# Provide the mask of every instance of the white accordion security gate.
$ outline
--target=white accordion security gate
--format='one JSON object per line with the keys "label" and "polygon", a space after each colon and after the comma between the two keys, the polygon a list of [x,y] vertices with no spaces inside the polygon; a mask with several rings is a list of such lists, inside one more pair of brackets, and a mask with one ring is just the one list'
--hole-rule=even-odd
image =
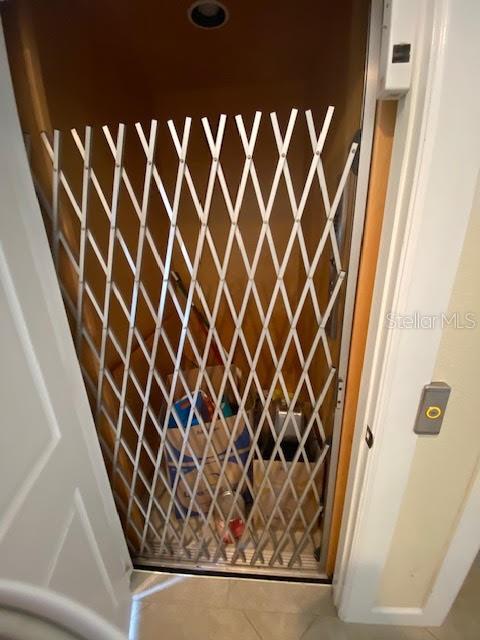
{"label": "white accordion security gate", "polygon": [[[221,115],[214,127],[206,117],[198,124],[196,140],[191,142],[195,123],[188,117],[180,129],[174,123],[110,127],[41,135],[52,166],[51,192],[35,177],[62,291],[116,501],[134,560],[142,564],[305,576],[318,574],[318,553],[323,541],[321,521],[327,491],[333,490],[324,480],[331,436],[325,429],[325,402],[336,394],[336,361],[332,354],[327,325],[346,278],[335,226],[357,147],[354,142],[348,151],[334,188],[328,186],[323,162],[325,141],[335,112],[330,106],[319,129],[311,112],[291,111],[283,133],[275,112],[266,118],[257,112],[248,124],[240,115],[231,119]],[[296,131],[305,143],[301,156],[293,153]],[[228,528],[233,521],[242,524],[236,532]],[[181,415],[179,399],[188,407]]]}

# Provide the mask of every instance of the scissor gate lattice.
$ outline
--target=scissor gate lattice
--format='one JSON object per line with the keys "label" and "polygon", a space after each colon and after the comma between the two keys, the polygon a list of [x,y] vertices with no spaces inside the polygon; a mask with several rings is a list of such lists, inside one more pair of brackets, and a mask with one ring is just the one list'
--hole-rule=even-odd
{"label": "scissor gate lattice", "polygon": [[[41,135],[53,169],[52,188],[36,178],[61,287],[116,502],[134,559],[175,566],[183,564],[304,573],[317,570],[313,551],[322,543],[319,525],[324,500],[321,482],[329,447],[321,412],[326,399],[334,390],[335,369],[325,327],[345,279],[334,224],[356,149],[353,143],[335,189],[328,190],[322,154],[333,114],[330,106],[318,132],[310,111],[301,116],[293,109],[283,128],[275,114],[247,119],[220,117],[214,126],[206,117],[196,124],[188,117],[181,128],[173,123],[110,127]],[[228,543],[216,522],[243,518],[244,534]],[[195,405],[199,388],[205,389],[215,404],[213,418],[207,423]],[[191,404],[187,422],[182,422],[173,405],[180,392]],[[293,426],[298,445],[289,456],[284,450],[285,432]],[[228,424],[221,407],[227,388],[236,412]],[[275,423],[272,406],[282,400],[287,415],[280,430]],[[190,436],[193,422],[204,441],[203,451],[194,448]],[[248,445],[239,453],[236,443],[240,429],[246,430]],[[231,491],[229,513],[219,507],[222,492]],[[182,442],[177,451],[168,436],[172,423]],[[206,478],[208,464],[220,470],[217,483]],[[291,419],[301,404],[304,408],[304,424]],[[213,443],[219,428],[225,446],[221,452]],[[239,465],[234,483],[226,470],[229,464]],[[198,504],[199,490],[206,494],[207,506]],[[191,480],[185,478],[186,460],[192,466]],[[222,373],[213,385],[212,365]],[[193,384],[188,372],[195,367],[199,372]],[[266,438],[271,443],[267,456],[262,443]],[[309,448],[313,437],[317,445],[314,455]],[[328,291],[320,283],[331,277]],[[293,152],[302,140],[303,152]],[[274,486],[274,473],[283,480]],[[303,508],[313,500],[315,510]],[[299,468],[305,480],[298,484]]]}

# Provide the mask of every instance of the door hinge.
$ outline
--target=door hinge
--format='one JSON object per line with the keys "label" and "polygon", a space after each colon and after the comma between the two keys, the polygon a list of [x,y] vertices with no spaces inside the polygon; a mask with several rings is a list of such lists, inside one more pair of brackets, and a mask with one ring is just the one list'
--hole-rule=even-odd
{"label": "door hinge", "polygon": [[368,447],[370,450],[373,446],[374,442],[374,437],[372,432],[369,426],[367,425],[365,437],[365,440]]}

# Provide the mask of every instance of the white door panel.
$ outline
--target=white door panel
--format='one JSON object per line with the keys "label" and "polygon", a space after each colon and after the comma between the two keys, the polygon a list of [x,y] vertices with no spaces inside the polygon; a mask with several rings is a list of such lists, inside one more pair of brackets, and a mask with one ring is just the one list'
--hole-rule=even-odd
{"label": "white door panel", "polygon": [[0,404],[1,408],[0,451],[0,577],[47,586],[88,606],[125,629],[128,620],[130,603],[129,578],[131,563],[114,505],[60,294],[38,205],[35,196],[16,112],[2,32],[0,38]]}

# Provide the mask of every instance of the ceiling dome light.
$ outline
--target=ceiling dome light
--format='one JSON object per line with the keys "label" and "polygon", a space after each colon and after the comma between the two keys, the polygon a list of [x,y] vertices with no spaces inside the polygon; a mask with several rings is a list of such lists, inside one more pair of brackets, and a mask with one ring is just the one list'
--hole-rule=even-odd
{"label": "ceiling dome light", "polygon": [[206,1],[202,0],[193,4],[188,11],[188,15],[191,22],[196,26],[206,29],[213,29],[218,28],[224,25],[228,19],[228,13],[225,7],[217,1]]}

